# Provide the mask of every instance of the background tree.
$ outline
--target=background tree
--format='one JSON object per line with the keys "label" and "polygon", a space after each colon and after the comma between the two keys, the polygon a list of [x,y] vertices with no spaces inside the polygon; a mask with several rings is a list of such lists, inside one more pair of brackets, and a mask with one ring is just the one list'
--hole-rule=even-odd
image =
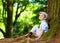
{"label": "background tree", "polygon": [[[12,0],[2,0],[3,11],[2,16],[2,20],[3,18],[2,22],[3,22],[5,26],[5,31],[6,29],[5,33],[0,27],[0,30],[3,34],[5,38],[10,38],[11,36],[12,24],[12,13],[13,15],[12,11],[13,13],[12,8]],[[6,17],[6,15],[7,15],[7,16]]]}
{"label": "background tree", "polygon": [[7,19],[6,30],[6,38],[10,38],[11,37],[12,25],[12,19],[13,11],[12,7],[13,9],[12,4],[12,0],[7,0]]}
{"label": "background tree", "polygon": [[[22,12],[25,10],[28,3],[28,0],[26,0],[25,1],[24,0],[22,1],[21,0],[19,1],[19,0],[13,0],[13,1],[12,0],[11,1],[9,0],[9,1],[6,0],[2,0],[2,5],[3,5],[3,13],[2,14],[3,21],[6,29],[6,32],[5,32],[1,29],[0,30],[2,30],[1,32],[3,33],[4,37],[11,37],[11,31],[13,30],[11,28],[14,28],[14,26],[17,27],[16,24],[18,18]],[[15,19],[14,22],[13,22],[12,18],[13,19],[13,13],[12,12],[14,11],[12,10],[14,6],[15,3],[17,3],[17,10],[16,11]],[[19,14],[18,11],[20,9]],[[10,30],[8,28],[10,28]],[[9,36],[8,36],[9,33]],[[10,2],[9,1],[10,1]],[[10,6],[9,6],[10,5]],[[10,27],[11,26],[11,27]]]}
{"label": "background tree", "polygon": [[[16,0],[14,0],[13,3],[14,5],[16,3],[17,4],[17,8],[15,18],[13,25],[14,26],[18,18],[22,12],[26,9],[27,5],[28,3],[29,5],[29,1],[27,0],[21,0],[23,1],[19,0],[14,1]],[[20,12],[18,14],[18,10],[20,7]]]}

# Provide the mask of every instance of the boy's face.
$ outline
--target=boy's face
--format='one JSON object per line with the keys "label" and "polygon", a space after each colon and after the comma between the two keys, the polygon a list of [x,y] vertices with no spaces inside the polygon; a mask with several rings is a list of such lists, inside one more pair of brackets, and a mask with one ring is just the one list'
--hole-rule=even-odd
{"label": "boy's face", "polygon": [[39,19],[42,20],[46,20],[46,19],[45,15],[41,13],[40,15],[39,13]]}

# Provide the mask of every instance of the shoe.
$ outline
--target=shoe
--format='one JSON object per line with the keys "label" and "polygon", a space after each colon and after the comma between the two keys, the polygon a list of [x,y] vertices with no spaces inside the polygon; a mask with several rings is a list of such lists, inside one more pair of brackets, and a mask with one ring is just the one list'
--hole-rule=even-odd
{"label": "shoe", "polygon": [[30,37],[34,34],[31,32],[27,33],[29,34],[23,35],[26,37]]}

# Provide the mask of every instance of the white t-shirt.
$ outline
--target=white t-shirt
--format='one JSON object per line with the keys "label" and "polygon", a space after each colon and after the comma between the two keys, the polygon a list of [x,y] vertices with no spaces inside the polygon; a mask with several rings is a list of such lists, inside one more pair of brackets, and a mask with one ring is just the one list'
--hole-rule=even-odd
{"label": "white t-shirt", "polygon": [[45,33],[46,31],[47,33],[49,26],[48,28],[48,23],[44,20],[42,21],[41,22],[39,29],[38,26],[35,25],[31,30],[30,32],[33,32],[35,36],[39,36],[40,34],[41,29],[43,29]]}

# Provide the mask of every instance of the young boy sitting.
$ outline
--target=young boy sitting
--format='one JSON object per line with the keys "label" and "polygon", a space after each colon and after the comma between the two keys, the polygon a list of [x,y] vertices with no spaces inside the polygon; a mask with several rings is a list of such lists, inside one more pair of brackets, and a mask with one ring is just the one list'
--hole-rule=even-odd
{"label": "young boy sitting", "polygon": [[31,35],[29,36],[33,35],[37,38],[34,39],[37,40],[45,33],[43,32],[47,32],[49,27],[47,22],[46,21],[47,17],[48,19],[48,14],[45,12],[39,12],[39,18],[41,21],[41,23],[38,29],[38,26],[34,25],[36,26],[33,26],[33,27],[29,33],[30,34],[27,34],[24,36]]}

